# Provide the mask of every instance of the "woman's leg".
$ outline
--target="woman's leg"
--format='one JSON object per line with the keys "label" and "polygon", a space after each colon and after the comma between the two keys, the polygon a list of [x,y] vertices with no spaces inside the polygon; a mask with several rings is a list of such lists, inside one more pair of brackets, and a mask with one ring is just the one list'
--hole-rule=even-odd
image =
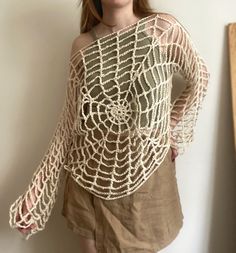
{"label": "woman's leg", "polygon": [[90,239],[80,235],[77,235],[79,239],[80,252],[85,253],[97,253],[95,242],[93,239]]}

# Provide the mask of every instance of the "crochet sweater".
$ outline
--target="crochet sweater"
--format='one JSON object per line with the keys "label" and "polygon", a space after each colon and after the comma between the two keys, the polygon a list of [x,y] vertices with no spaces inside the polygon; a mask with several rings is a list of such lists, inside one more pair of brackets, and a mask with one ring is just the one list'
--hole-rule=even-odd
{"label": "crochet sweater", "polygon": [[[171,146],[177,150],[179,154],[183,154],[187,145],[193,141],[193,134],[199,112],[207,90],[210,75],[205,62],[192,42],[190,35],[180,22],[170,14],[157,13],[144,17],[130,25],[104,36],[94,40],[71,55],[69,63],[69,75],[64,105],[52,139],[25,192],[18,197],[10,207],[10,218],[9,223],[12,228],[20,227],[27,227],[33,223],[37,225],[24,237],[27,239],[45,227],[57,198],[59,185],[61,185],[62,171],[68,171],[77,183],[96,196],[108,200],[120,198],[130,194],[136,190],[149,178],[162,162]],[[180,73],[186,82],[186,86],[182,93],[171,103],[172,78],[175,73]],[[24,201],[31,202],[23,213],[22,206]]]}

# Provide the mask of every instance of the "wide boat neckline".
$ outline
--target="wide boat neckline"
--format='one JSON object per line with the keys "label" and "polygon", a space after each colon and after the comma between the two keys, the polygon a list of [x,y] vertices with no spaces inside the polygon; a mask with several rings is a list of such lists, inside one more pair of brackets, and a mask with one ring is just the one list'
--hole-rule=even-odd
{"label": "wide boat neckline", "polygon": [[[122,35],[123,32],[127,32],[131,30],[133,27],[134,25],[135,29],[139,24],[141,22],[147,19],[152,19],[152,17],[158,16],[158,13],[154,13],[154,14],[149,15],[139,19],[133,23],[129,25],[119,29],[118,30],[103,36],[96,39],[86,45],[82,47],[76,51],[75,52],[70,58],[73,59],[74,56],[78,54],[78,53],[83,54],[83,52],[90,48],[93,44],[95,44],[100,41],[104,39],[108,38],[115,35],[116,37],[119,33],[119,35]],[[129,28],[131,29],[128,29]]]}

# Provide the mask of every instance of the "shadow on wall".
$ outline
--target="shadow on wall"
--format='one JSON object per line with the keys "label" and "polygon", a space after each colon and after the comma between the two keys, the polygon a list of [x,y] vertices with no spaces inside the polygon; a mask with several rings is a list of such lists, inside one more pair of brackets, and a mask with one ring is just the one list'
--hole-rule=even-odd
{"label": "shadow on wall", "polygon": [[[44,231],[39,232],[27,241],[23,240],[17,230],[12,230],[9,225],[9,207],[16,199],[21,194],[26,190],[31,178],[49,143],[49,141],[56,126],[63,102],[65,91],[68,69],[68,63],[71,43],[73,35],[72,32],[71,21],[68,17],[69,13],[71,16],[71,10],[66,11],[66,8],[72,8],[64,2],[59,3],[54,1],[55,7],[50,6],[50,3],[42,2],[36,5],[31,1],[24,1],[20,6],[18,1],[14,0],[6,4],[4,11],[4,31],[2,34],[2,42],[5,46],[4,51],[4,55],[8,56],[6,63],[6,67],[11,69],[12,77],[10,77],[14,82],[4,84],[18,88],[20,84],[26,92],[22,92],[21,96],[18,102],[21,105],[17,107],[13,105],[14,109],[14,115],[10,116],[7,124],[11,126],[6,134],[10,136],[11,153],[4,158],[3,165],[4,169],[8,172],[2,180],[0,197],[1,201],[0,215],[1,219],[0,233],[2,238],[5,238],[1,245],[4,249],[4,253],[25,252],[35,253],[48,252],[78,252],[77,238],[75,234],[66,227],[65,220],[61,214],[62,202],[62,195],[60,190],[59,196],[51,217]],[[73,9],[77,11],[74,5]],[[51,118],[54,114],[54,120]]]}
{"label": "shadow on wall", "polygon": [[209,247],[208,253],[229,253],[236,252],[236,186],[236,169],[234,153],[233,130],[231,96],[231,88],[229,72],[228,47],[227,34],[227,27],[225,27],[224,46],[221,59],[222,59],[221,88],[220,94],[221,94],[218,113],[219,117],[217,140],[215,148],[216,157],[212,160],[215,161],[215,173],[213,194],[214,193],[212,209],[212,216]]}

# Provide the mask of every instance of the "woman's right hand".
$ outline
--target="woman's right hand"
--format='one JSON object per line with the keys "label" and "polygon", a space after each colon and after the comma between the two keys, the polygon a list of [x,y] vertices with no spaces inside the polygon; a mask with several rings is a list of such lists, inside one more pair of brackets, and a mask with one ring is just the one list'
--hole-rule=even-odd
{"label": "woman's right hand", "polygon": [[[27,212],[28,211],[27,206],[29,207],[29,210],[33,205],[30,199],[29,201],[28,199],[27,203],[28,205],[26,205],[26,199],[25,197],[22,207],[22,212],[24,216]],[[35,223],[34,223],[29,226],[30,227],[25,228],[19,227],[17,228],[21,233],[26,234],[32,229],[37,226],[36,225]],[[33,202],[34,202],[36,198],[35,195],[34,191],[32,190]],[[17,223],[20,219],[20,215],[18,212],[17,217]],[[23,222],[19,224],[23,225],[21,226],[26,225],[24,221],[21,221]],[[31,217],[29,214],[27,217],[27,219],[28,221]]]}

